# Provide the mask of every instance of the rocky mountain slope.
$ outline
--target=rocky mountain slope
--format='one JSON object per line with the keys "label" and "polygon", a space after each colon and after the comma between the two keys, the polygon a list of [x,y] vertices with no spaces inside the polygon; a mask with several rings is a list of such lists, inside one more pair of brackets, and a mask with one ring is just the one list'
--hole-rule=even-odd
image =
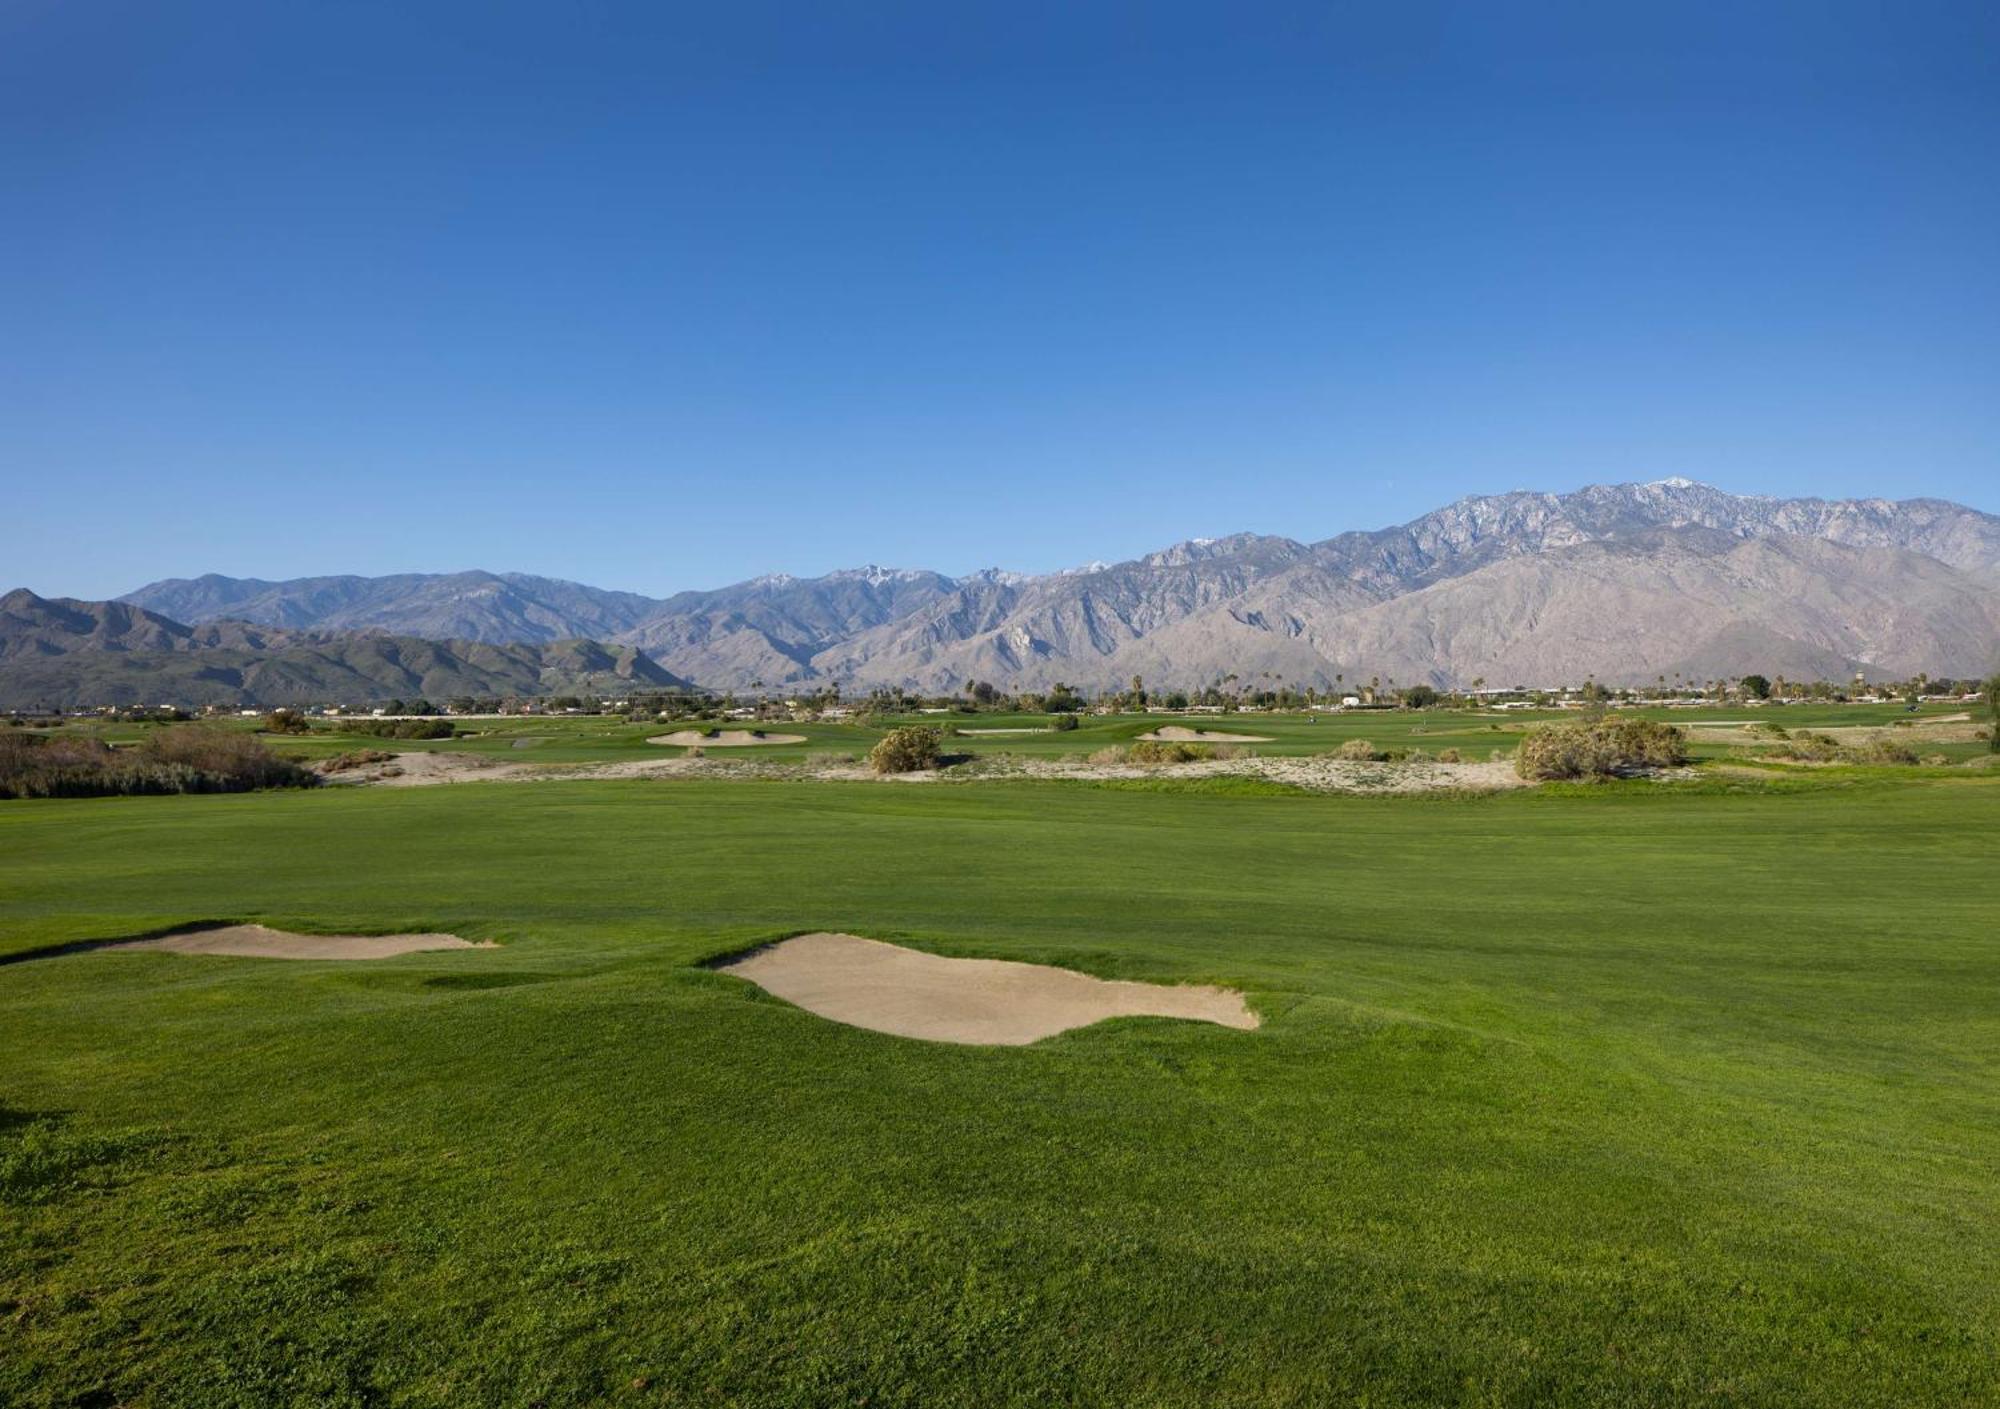
{"label": "rocky mountain slope", "polygon": [[261,707],[334,701],[360,703],[399,698],[568,693],[625,693],[634,689],[687,689],[687,682],[660,667],[637,647],[584,640],[506,644],[457,640],[436,641],[381,632],[290,631],[227,621],[193,627],[124,604],[41,598],[22,589],[0,598],[0,709],[25,709],[107,704],[171,704]]}
{"label": "rocky mountain slope", "polygon": [[836,680],[843,688],[890,684],[948,691],[976,678],[1004,685],[1120,685],[1133,674],[1195,686],[1231,673],[1326,686],[1379,676],[1400,682],[1541,684],[1584,679],[1639,683],[1664,675],[1978,674],[2000,664],[2000,518],[1942,500],[1775,500],[1678,479],[1554,494],[1523,492],[1468,498],[1400,526],[1308,542],[1251,534],[1190,541],[1129,562],[1032,577],[992,570],[957,579],[921,570],[859,569],[806,580],[779,575],[659,600],[513,574],[304,579],[284,584],[213,577],[153,584],[122,600],[181,621],[228,617],[293,628],[372,627],[491,641],[541,641],[594,634],[639,646],[673,673],[721,688]]}
{"label": "rocky mountain slope", "polygon": [[449,574],[406,574],[381,577],[333,576],[275,582],[210,575],[152,583],[119,600],[175,620],[196,623],[226,618],[280,627],[346,630],[369,628],[425,638],[507,642],[612,637],[631,629],[661,605],[651,598],[530,575],[473,571]]}

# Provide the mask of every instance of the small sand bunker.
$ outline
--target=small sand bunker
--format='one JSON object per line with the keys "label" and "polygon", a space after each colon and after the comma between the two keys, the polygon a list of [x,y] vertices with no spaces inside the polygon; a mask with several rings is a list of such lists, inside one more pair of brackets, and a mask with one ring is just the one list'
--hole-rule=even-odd
{"label": "small sand bunker", "polygon": [[656,745],[692,747],[743,747],[790,744],[807,742],[806,736],[787,734],[771,734],[760,731],[738,730],[723,730],[712,735],[696,730],[683,730],[659,736],[650,737],[646,742]]}
{"label": "small sand bunker", "polygon": [[1024,1045],[1061,1032],[1117,1016],[1157,1016],[1210,1022],[1241,1029],[1256,1028],[1259,1021],[1239,992],[1217,987],[1104,980],[1061,968],[1020,962],[947,958],[847,934],[817,933],[792,938],[717,966],[719,971],[750,980],[774,995],[832,1021],[906,1037],[966,1044]]}
{"label": "small sand bunker", "polygon": [[1165,726],[1138,736],[1141,740],[1155,742],[1194,742],[1227,743],[1271,742],[1271,737],[1197,730],[1181,726]]}
{"label": "small sand bunker", "polygon": [[364,936],[348,935],[307,935],[279,931],[255,924],[212,927],[149,939],[126,941],[96,946],[107,950],[152,950],[176,953],[302,960],[373,960],[419,951],[498,947],[490,943],[477,944],[449,934],[423,933]]}

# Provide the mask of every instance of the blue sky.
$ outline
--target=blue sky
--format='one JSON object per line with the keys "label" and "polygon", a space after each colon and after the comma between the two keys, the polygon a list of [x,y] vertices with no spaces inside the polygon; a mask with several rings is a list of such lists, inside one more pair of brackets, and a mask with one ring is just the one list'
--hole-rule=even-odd
{"label": "blue sky", "polygon": [[95,598],[165,575],[524,569],[651,593],[858,564],[1046,569],[1246,528],[1309,539],[1403,520],[1464,494],[1687,475],[1747,493],[1950,497],[2000,512],[2000,17],[1992,4],[1628,5],[800,4],[12,3],[0,7],[0,441],[7,507],[0,584]]}

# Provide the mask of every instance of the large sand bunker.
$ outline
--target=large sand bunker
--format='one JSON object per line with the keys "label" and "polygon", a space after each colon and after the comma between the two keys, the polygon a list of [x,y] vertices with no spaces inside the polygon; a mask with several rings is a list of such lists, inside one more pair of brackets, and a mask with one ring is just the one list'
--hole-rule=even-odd
{"label": "large sand bunker", "polygon": [[284,932],[253,924],[214,927],[146,939],[117,942],[93,947],[109,950],[152,950],[176,953],[303,960],[372,960],[418,951],[497,947],[489,943],[476,944],[453,935],[434,933],[375,935],[309,935]]}
{"label": "large sand bunker", "polygon": [[711,735],[697,730],[683,730],[659,736],[650,737],[647,742],[655,745],[697,747],[744,747],[801,743],[807,742],[806,736],[787,734],[770,734],[759,731],[737,730],[724,730]]}
{"label": "large sand bunker", "polygon": [[1239,992],[1217,987],[1104,980],[1065,969],[1020,962],[947,958],[847,934],[815,933],[789,939],[716,966],[823,1018],[900,1036],[968,1044],[1020,1045],[1115,1016],[1155,1016],[1204,1021],[1241,1029],[1255,1028],[1259,1021]]}
{"label": "large sand bunker", "polygon": [[1140,735],[1141,740],[1152,742],[1186,742],[1231,743],[1270,742],[1271,737],[1232,733],[1204,731],[1171,724]]}

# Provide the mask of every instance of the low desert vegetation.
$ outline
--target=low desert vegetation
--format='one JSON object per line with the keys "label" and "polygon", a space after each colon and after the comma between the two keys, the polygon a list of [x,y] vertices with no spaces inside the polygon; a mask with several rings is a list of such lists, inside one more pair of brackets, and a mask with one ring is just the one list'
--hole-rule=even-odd
{"label": "low desert vegetation", "polygon": [[1123,752],[1123,761],[1144,766],[1179,764],[1235,756],[1234,750],[1225,751],[1213,745],[1186,741],[1159,741],[1141,740],[1132,744]]}
{"label": "low desert vegetation", "polygon": [[1645,719],[1609,718],[1595,721],[1546,725],[1527,732],[1515,756],[1516,770],[1522,778],[1539,781],[1612,777],[1685,764],[1689,759],[1685,730]]}
{"label": "low desert vegetation", "polygon": [[882,774],[900,774],[934,769],[939,766],[941,755],[941,734],[937,728],[925,726],[906,726],[890,730],[870,751],[867,759],[875,772]]}
{"label": "low desert vegetation", "polygon": [[81,735],[53,736],[13,733],[0,736],[0,798],[86,797],[143,794],[240,792],[263,788],[313,786],[319,779],[310,769],[277,755],[250,734],[213,725],[171,726],[150,735],[136,748],[116,749],[101,740]]}
{"label": "low desert vegetation", "polygon": [[1843,748],[1831,735],[1801,729],[1786,736],[1781,746],[1765,751],[1761,756],[1792,761],[1821,763],[1836,761],[1840,756]]}
{"label": "low desert vegetation", "polygon": [[1879,738],[1855,745],[1845,745],[1829,734],[1805,730],[1792,732],[1779,746],[1761,752],[1760,756],[1784,761],[1810,763],[1837,763],[1884,766],[1906,766],[1918,764],[1920,756],[1916,748],[1901,739]]}
{"label": "low desert vegetation", "polygon": [[1371,741],[1363,738],[1356,738],[1345,741],[1334,752],[1333,756],[1337,759],[1356,762],[1376,762],[1385,761],[1388,755]]}
{"label": "low desert vegetation", "polygon": [[362,749],[340,753],[319,763],[316,768],[322,775],[331,775],[388,763],[394,760],[395,754],[377,749]]}
{"label": "low desert vegetation", "polygon": [[1915,747],[1901,740],[1884,738],[1874,740],[1843,750],[1843,760],[1864,764],[1911,766],[1920,763],[1920,755]]}

